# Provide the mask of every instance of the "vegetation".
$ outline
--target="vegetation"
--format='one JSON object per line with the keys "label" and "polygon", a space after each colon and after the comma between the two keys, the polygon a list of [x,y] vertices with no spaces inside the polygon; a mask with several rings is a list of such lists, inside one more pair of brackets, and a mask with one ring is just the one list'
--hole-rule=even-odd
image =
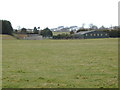
{"label": "vegetation", "polygon": [[0,20],[2,23],[2,34],[7,34],[12,35],[13,29],[10,21],[4,20]]}
{"label": "vegetation", "polygon": [[73,35],[69,34],[62,33],[62,34],[55,35],[54,34],[53,39],[72,39],[73,37]]}
{"label": "vegetation", "polygon": [[70,31],[71,36],[73,33],[74,35],[74,31]]}
{"label": "vegetation", "polygon": [[37,33],[39,32],[36,27],[34,27],[33,33],[35,34],[39,34]]}
{"label": "vegetation", "polygon": [[81,28],[76,31],[77,33],[83,31],[88,31],[88,29],[86,29],[82,28],[81,30]]}
{"label": "vegetation", "polygon": [[75,35],[74,31],[70,31],[72,32],[66,32],[68,33],[64,32],[58,33],[55,35],[53,35],[53,39],[81,39],[81,36],[79,35]]}
{"label": "vegetation", "polygon": [[27,34],[27,29],[26,28],[22,28],[21,31],[21,33],[25,34],[26,32]]}
{"label": "vegetation", "polygon": [[53,34],[53,36],[55,36],[59,34],[69,34],[69,32],[52,32]]}
{"label": "vegetation", "polygon": [[117,88],[118,86],[118,44],[117,46],[118,39],[116,38],[113,39],[111,38],[107,39],[95,39],[73,40],[3,40],[2,45],[3,52],[2,55],[3,60],[2,63],[2,70],[3,70],[2,74],[2,78],[3,82],[2,81],[3,88],[103,88]]}
{"label": "vegetation", "polygon": [[53,35],[52,31],[48,28],[44,28],[46,29],[41,30],[40,35],[42,35],[44,37],[52,37]]}
{"label": "vegetation", "polygon": [[[70,37],[71,38],[72,33],[73,35],[75,32],[76,31],[78,34],[78,32],[92,30],[98,30],[103,31],[108,33],[110,37],[120,37],[120,26],[116,26],[107,28],[103,26],[102,25],[99,29],[96,25],[91,24],[90,23],[89,28],[84,28],[84,24],[83,23],[82,27],[77,30],[72,30],[70,31],[68,30],[71,29],[72,29],[76,27],[77,29],[77,26],[73,26],[64,28],[63,26],[57,28],[61,29],[58,31],[62,31],[62,34],[59,33],[59,34],[54,33],[56,32],[52,33],[52,31],[48,28],[44,28],[46,29],[41,30],[41,32],[39,33],[40,27],[37,28],[39,29],[38,31],[36,27],[34,27],[32,35],[33,34],[38,34],[42,35],[44,37],[52,37],[54,34],[54,37],[58,37],[59,39],[59,37],[63,38]],[[2,23],[2,34],[7,34],[12,35],[13,31],[12,25],[11,25],[10,21],[4,20],[0,20]],[[28,34],[32,33],[29,31],[28,32],[26,28],[22,28],[21,31],[22,32],[18,32],[18,30],[14,30],[14,33],[17,33],[15,34],[19,33],[25,34],[30,33]],[[67,35],[69,34],[67,33],[70,32],[70,33],[71,35]],[[65,33],[66,34],[63,34],[63,30]]]}

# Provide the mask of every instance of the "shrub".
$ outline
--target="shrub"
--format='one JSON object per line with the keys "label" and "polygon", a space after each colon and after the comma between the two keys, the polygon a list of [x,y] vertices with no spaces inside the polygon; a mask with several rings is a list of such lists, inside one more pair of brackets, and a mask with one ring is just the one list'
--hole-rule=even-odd
{"label": "shrub", "polygon": [[42,35],[44,37],[52,37],[53,35],[52,30],[51,32],[49,28],[45,28],[44,30],[41,30],[40,35]]}
{"label": "shrub", "polygon": [[2,23],[2,34],[7,34],[12,35],[13,29],[10,21],[4,20],[0,20]]}

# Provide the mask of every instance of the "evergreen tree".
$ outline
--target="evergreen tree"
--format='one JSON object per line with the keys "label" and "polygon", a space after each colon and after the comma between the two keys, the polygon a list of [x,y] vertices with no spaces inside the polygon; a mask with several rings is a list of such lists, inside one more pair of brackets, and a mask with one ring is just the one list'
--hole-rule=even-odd
{"label": "evergreen tree", "polygon": [[36,34],[38,34],[38,31],[36,27],[35,26],[33,32]]}
{"label": "evergreen tree", "polygon": [[12,35],[13,29],[11,24],[10,21],[4,20],[0,20],[2,23],[2,34],[7,34]]}
{"label": "evergreen tree", "polygon": [[46,28],[40,32],[40,36],[41,35],[44,37],[52,37],[53,35],[52,31],[48,28]]}
{"label": "evergreen tree", "polygon": [[21,33],[27,33],[27,29],[26,28],[22,28],[21,31]]}

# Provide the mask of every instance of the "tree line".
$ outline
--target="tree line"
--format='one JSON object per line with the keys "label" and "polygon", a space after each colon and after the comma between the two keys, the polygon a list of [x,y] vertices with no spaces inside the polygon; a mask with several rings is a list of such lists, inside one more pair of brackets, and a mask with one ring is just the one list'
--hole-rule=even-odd
{"label": "tree line", "polygon": [[67,39],[72,38],[76,38],[78,37],[74,37],[74,33],[77,33],[83,31],[97,30],[102,31],[108,33],[110,37],[120,37],[120,26],[115,26],[110,29],[111,28],[106,28],[103,26],[101,26],[98,30],[98,27],[92,24],[91,23],[89,28],[84,28],[84,24],[82,27],[75,31],[73,30],[71,30],[69,34],[63,34],[53,35],[52,31],[48,28],[48,27],[42,30],[40,30],[40,27],[36,28],[38,27],[34,27],[33,32],[30,33],[26,28],[21,28],[21,30],[19,33],[18,30],[13,30],[12,26],[10,21],[4,20],[0,20],[1,23],[2,21],[2,25],[0,27],[2,27],[2,32],[0,32],[0,33],[5,34],[13,35],[12,34],[12,33],[16,33],[27,34],[38,34],[43,36],[44,37],[53,37],[53,39]]}

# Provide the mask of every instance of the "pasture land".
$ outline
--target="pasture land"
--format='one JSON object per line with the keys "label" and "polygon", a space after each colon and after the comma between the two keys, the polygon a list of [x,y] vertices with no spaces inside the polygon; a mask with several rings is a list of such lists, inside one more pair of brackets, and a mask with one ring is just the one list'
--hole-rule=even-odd
{"label": "pasture land", "polygon": [[2,59],[3,57],[2,64],[2,81],[3,79],[2,86],[4,88],[102,88],[100,87],[107,88],[117,88],[118,86],[118,39],[114,39],[110,38],[111,39],[95,39],[73,40],[3,40],[2,43]]}
{"label": "pasture land", "polygon": [[1,35],[0,33],[0,38],[3,40],[15,40],[16,38],[10,35]]}

